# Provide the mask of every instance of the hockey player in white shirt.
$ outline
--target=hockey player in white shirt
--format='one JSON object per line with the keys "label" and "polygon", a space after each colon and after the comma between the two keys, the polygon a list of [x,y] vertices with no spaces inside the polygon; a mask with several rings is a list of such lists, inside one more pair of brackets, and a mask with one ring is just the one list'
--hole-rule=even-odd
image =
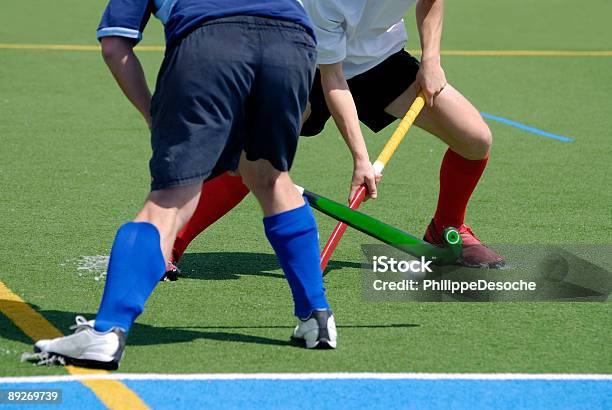
{"label": "hockey player in white shirt", "polygon": [[[450,225],[459,228],[464,245],[463,252],[457,263],[471,267],[499,268],[505,265],[504,258],[483,244],[464,222],[467,204],[487,164],[492,138],[490,130],[474,106],[457,90],[447,83],[445,73],[441,66],[440,49],[443,21],[443,0],[302,0],[314,25],[318,41],[318,68],[310,98],[310,105],[305,116],[301,135],[315,135],[321,132],[331,115],[354,158],[354,170],[349,197],[353,196],[361,184],[366,184],[370,196],[376,198],[376,179],[359,124],[360,120],[374,132],[380,131],[396,119],[403,117],[420,89],[426,97],[426,106],[416,121],[416,125],[437,137],[449,147],[442,161],[440,172],[440,189],[436,211],[425,233],[425,240],[432,243],[442,243],[442,231]],[[407,38],[403,17],[416,2],[416,20],[422,52],[420,62],[404,50]]]}

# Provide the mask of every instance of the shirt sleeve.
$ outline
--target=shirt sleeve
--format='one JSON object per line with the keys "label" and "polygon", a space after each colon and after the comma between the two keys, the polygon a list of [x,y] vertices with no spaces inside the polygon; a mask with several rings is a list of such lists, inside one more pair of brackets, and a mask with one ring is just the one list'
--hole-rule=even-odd
{"label": "shirt sleeve", "polygon": [[314,26],[315,32],[317,39],[317,49],[318,55],[317,60],[317,64],[333,64],[343,61],[346,57],[347,37],[342,13],[333,5],[333,2],[321,1],[310,1],[305,3],[308,14]]}
{"label": "shirt sleeve", "polygon": [[133,39],[137,44],[142,38],[142,33],[149,19],[152,12],[152,8],[149,0],[110,0],[105,10],[97,31],[97,38],[99,41],[102,37],[115,36]]}

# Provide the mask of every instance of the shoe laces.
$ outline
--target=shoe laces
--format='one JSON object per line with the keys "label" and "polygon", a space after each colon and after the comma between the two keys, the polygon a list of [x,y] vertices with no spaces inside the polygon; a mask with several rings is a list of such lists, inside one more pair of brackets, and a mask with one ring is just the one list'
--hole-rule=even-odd
{"label": "shoe laces", "polygon": [[461,235],[468,235],[480,243],[482,243],[482,242],[474,233],[469,225],[463,224],[459,229],[460,236]]}
{"label": "shoe laces", "polygon": [[61,365],[65,366],[66,362],[65,358],[59,355],[47,352],[39,352],[35,353],[23,353],[21,357],[21,362],[29,362],[33,363],[37,366],[48,366]]}
{"label": "shoe laces", "polygon": [[78,314],[75,318],[75,325],[70,326],[70,330],[75,330],[75,333],[85,329],[87,328],[91,328],[92,326],[91,321],[89,321],[84,317]]}

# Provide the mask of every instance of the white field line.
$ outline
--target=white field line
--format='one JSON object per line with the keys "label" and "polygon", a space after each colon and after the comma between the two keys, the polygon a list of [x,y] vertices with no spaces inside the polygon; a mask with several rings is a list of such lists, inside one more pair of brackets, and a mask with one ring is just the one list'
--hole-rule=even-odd
{"label": "white field line", "polygon": [[565,381],[612,381],[612,374],[570,374],[554,373],[550,374],[514,373],[226,373],[192,374],[120,373],[110,373],[106,374],[93,374],[71,375],[41,376],[7,377],[0,377],[0,384],[17,383],[39,383],[68,382],[88,380],[101,380],[186,381],[201,380],[205,381],[222,380],[485,380],[497,380],[501,381],[522,380]]}

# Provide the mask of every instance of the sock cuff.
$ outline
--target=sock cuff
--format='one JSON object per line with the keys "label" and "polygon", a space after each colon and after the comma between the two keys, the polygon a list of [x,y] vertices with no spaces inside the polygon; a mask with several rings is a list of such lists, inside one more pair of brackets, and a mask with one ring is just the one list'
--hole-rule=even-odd
{"label": "sock cuff", "polygon": [[445,163],[453,169],[465,174],[481,173],[487,165],[489,157],[488,154],[486,158],[475,160],[471,160],[464,157],[449,148],[445,156],[443,163]]}
{"label": "sock cuff", "polygon": [[297,230],[316,228],[316,223],[314,219],[314,215],[307,199],[304,197],[305,204],[297,208],[272,215],[263,218],[263,221],[266,233],[273,232],[283,233],[281,232],[287,230],[294,232]]}
{"label": "sock cuff", "polygon": [[147,222],[127,222],[120,226],[117,232],[117,235],[143,235],[149,237],[159,242],[160,240],[160,235],[159,231],[156,226],[151,223]]}
{"label": "sock cuff", "polygon": [[490,153],[487,154],[485,158],[473,160],[466,158],[454,151],[450,148],[448,148],[447,151],[446,155],[448,155],[449,159],[471,164],[480,164],[484,162],[485,163],[489,160],[490,154]]}
{"label": "sock cuff", "polygon": [[145,259],[148,270],[153,275],[159,275],[158,281],[165,271],[166,263],[160,244],[160,233],[156,226],[148,222],[126,222],[117,231],[111,252],[111,257],[109,261],[109,269],[116,261],[120,266],[124,266],[132,258],[141,259]]}

